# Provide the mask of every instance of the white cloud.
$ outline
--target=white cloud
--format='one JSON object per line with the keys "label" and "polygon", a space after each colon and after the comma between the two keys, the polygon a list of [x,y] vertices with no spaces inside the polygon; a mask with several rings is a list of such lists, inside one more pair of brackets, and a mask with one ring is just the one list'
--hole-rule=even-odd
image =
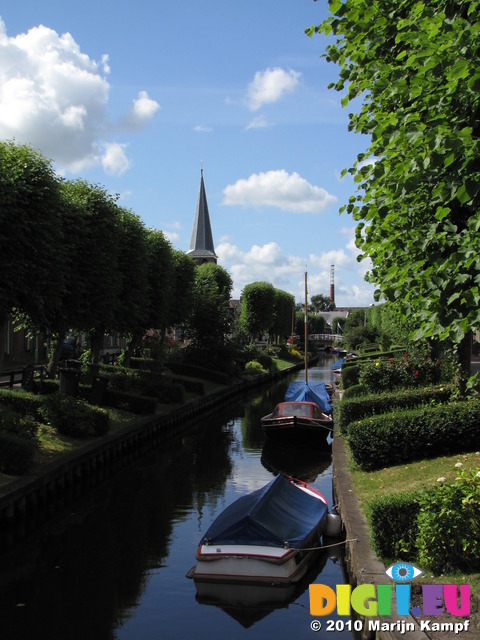
{"label": "white cloud", "polygon": [[134,102],[133,112],[138,119],[144,121],[151,119],[156,112],[160,107],[159,103],[149,97],[146,91],[140,91],[138,97]]}
{"label": "white cloud", "polygon": [[263,173],[253,174],[247,179],[240,179],[235,184],[229,185],[224,189],[223,205],[233,205],[245,207],[277,207],[284,211],[304,213],[320,213],[337,202],[337,198],[320,187],[312,185],[297,173],[288,174],[285,170],[273,170]]}
{"label": "white cloud", "polygon": [[[14,139],[18,142],[32,145],[54,161],[60,174],[66,171],[79,172],[88,167],[101,164],[108,173],[122,174],[130,165],[125,152],[125,145],[109,144],[106,138],[113,128],[107,117],[106,110],[108,103],[110,86],[106,78],[110,70],[108,57],[105,53],[98,63],[80,50],[80,46],[69,33],[60,35],[50,28],[40,25],[14,37],[8,37],[4,23],[0,18],[0,139]],[[147,92],[141,91],[138,96],[127,119],[136,128],[149,121],[160,107],[157,102],[149,98]]]}
{"label": "white cloud", "polygon": [[320,256],[309,256],[308,263],[304,256],[286,255],[276,242],[269,242],[263,245],[253,245],[246,252],[231,242],[221,242],[215,249],[221,265],[228,270],[234,283],[233,298],[239,298],[245,286],[253,282],[262,281],[270,282],[275,287],[290,293],[299,301],[304,301],[304,272],[308,271],[308,297],[317,294],[329,295],[330,287],[330,268],[333,263],[338,269],[335,274],[335,298],[337,306],[367,306],[373,302],[373,287],[366,283],[360,286],[351,282],[357,278],[354,256],[348,256],[349,252],[342,248],[325,252]]}
{"label": "white cloud", "polygon": [[180,235],[176,232],[163,230],[163,233],[165,237],[170,243],[174,244],[178,242],[180,238]]}
{"label": "white cloud", "polygon": [[347,254],[344,249],[336,249],[334,250],[326,251],[319,255],[311,254],[309,258],[309,264],[313,264],[329,271],[331,266],[334,265],[343,268],[348,268],[355,263],[355,258]]}
{"label": "white cloud", "polygon": [[246,100],[248,108],[252,111],[256,111],[265,104],[273,103],[277,101],[287,93],[294,91],[298,84],[301,74],[291,69],[287,71],[279,67],[275,68],[269,68],[262,72],[260,71],[256,73],[253,80],[248,87]]}
{"label": "white cloud", "polygon": [[107,143],[105,146],[105,150],[101,160],[104,171],[108,174],[117,176],[121,175],[131,167],[130,163],[125,152],[126,144],[112,143]]}
{"label": "white cloud", "polygon": [[213,131],[212,127],[204,125],[196,125],[193,129],[195,132],[200,133],[209,133]]}
{"label": "white cloud", "polygon": [[271,127],[263,116],[257,116],[251,120],[247,125],[244,130],[256,129],[261,128],[266,128]]}
{"label": "white cloud", "polygon": [[157,111],[161,108],[159,103],[149,97],[147,91],[140,91],[137,98],[133,102],[133,106],[129,112],[122,121],[122,125],[128,129],[133,130],[138,130],[147,124],[154,116]]}

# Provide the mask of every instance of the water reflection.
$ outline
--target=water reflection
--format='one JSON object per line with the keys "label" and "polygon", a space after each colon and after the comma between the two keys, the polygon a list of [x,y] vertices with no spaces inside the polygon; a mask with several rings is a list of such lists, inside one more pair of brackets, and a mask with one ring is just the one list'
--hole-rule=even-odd
{"label": "water reflection", "polygon": [[242,585],[231,583],[216,583],[200,582],[196,583],[197,594],[196,599],[198,603],[218,607],[244,627],[249,628],[278,609],[286,608],[308,589],[309,584],[314,582],[325,566],[328,558],[326,552],[319,552],[313,560],[309,571],[299,583],[286,586],[267,586],[255,584]]}
{"label": "water reflection", "polygon": [[[257,611],[240,611],[236,605],[206,606],[197,601],[195,585],[184,576],[195,561],[194,553],[202,533],[224,508],[245,492],[260,488],[282,469],[293,470],[293,462],[272,457],[263,465],[261,461],[264,441],[259,421],[284,394],[288,381],[283,382],[233,405],[216,419],[199,424],[195,430],[139,459],[87,495],[66,512],[0,558],[0,610],[3,640],[30,640],[34,637],[45,637],[51,640],[164,640],[194,637],[198,640],[218,635],[233,640],[249,636],[248,640],[274,635],[278,638],[311,638],[308,591],[295,592],[275,609],[270,602],[261,603],[262,615]],[[331,478],[329,469],[321,471],[326,461],[311,461],[305,458],[306,468],[299,472],[308,475],[318,472],[315,484],[331,504]],[[328,559],[320,557],[317,572],[321,570],[322,582],[333,585],[343,580],[340,568]]]}

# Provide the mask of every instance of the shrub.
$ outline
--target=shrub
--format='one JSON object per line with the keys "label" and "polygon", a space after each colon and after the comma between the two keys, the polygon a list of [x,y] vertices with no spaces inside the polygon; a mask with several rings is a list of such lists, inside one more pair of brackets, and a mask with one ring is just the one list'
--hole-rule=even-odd
{"label": "shrub", "polygon": [[9,406],[19,414],[23,416],[31,416],[35,418],[40,418],[39,408],[44,404],[44,398],[23,390],[1,389],[0,392],[0,405]]}
{"label": "shrub", "polygon": [[264,370],[267,372],[269,371],[272,365],[272,357],[268,354],[264,352],[260,352],[257,356],[256,361],[258,361]]}
{"label": "shrub", "polygon": [[414,356],[405,354],[401,356],[382,357],[376,360],[363,363],[360,375],[359,382],[365,385],[371,392],[388,391],[395,387],[416,387],[424,385],[430,385],[438,383],[441,379],[442,369],[440,361],[422,355]]}
{"label": "shrub", "polygon": [[399,390],[389,393],[365,395],[361,397],[349,397],[346,391],[338,408],[336,417],[339,428],[343,433],[348,433],[349,426],[352,422],[360,420],[368,416],[390,412],[393,408],[398,409],[414,408],[427,403],[444,403],[449,401],[454,391],[454,385],[445,385],[441,387],[426,387],[418,389],[411,389]]}
{"label": "shrub", "polygon": [[303,357],[299,351],[293,348],[289,351],[289,357],[294,361],[303,359]]}
{"label": "shrub", "polygon": [[253,360],[251,361],[246,363],[245,368],[245,374],[253,376],[253,375],[257,375],[266,373],[265,369],[262,366],[257,360]]}
{"label": "shrub", "polygon": [[124,409],[133,413],[140,414],[151,414],[155,413],[158,401],[157,397],[140,396],[140,395],[111,389],[107,389],[105,393],[102,401],[104,405]]}
{"label": "shrub", "polygon": [[10,407],[6,406],[0,406],[0,430],[3,432],[14,434],[19,437],[24,438],[29,440],[38,446],[38,425],[33,417],[26,415],[22,415]]}
{"label": "shrub", "polygon": [[356,384],[349,387],[343,392],[342,401],[355,397],[362,396],[368,394],[367,389],[361,384]]}
{"label": "shrub", "polygon": [[361,369],[361,365],[358,364],[348,365],[349,366],[342,367],[341,380],[343,389],[347,389],[352,386],[359,384],[359,378]]}
{"label": "shrub", "polygon": [[[454,571],[480,571],[480,471],[466,473],[460,470],[457,479],[447,483],[444,478],[438,478],[438,485],[431,491],[425,494],[420,501],[420,511],[418,517],[418,562],[435,573]],[[461,467],[461,462],[457,466]]]}
{"label": "shrub", "polygon": [[79,438],[86,438],[93,435],[101,435],[107,432],[109,427],[109,418],[107,413],[103,410],[96,407],[89,406],[86,402],[61,394],[53,394],[46,397],[43,405],[40,411],[44,419],[61,434]]}
{"label": "shrub", "polygon": [[480,398],[471,398],[464,401],[392,412],[380,415],[375,415],[350,425],[348,438],[353,460],[363,468],[369,470],[408,462],[414,460],[444,454],[477,449],[480,445]]}
{"label": "shrub", "polygon": [[0,432],[0,471],[7,474],[20,475],[26,472],[32,465],[36,448],[35,443],[30,440],[20,437],[13,433]]}
{"label": "shrub", "polygon": [[418,531],[417,516],[420,510],[419,493],[401,493],[375,497],[368,505],[368,518],[372,535],[372,543],[376,553],[382,556],[407,560],[416,556],[416,542]]}

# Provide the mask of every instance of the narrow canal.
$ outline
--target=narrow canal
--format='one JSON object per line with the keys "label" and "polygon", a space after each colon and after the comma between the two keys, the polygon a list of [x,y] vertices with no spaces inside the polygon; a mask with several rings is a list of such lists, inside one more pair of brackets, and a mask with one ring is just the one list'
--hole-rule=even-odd
{"label": "narrow canal", "polygon": [[[283,396],[290,380],[286,379],[230,407],[219,420],[199,424],[192,432],[138,460],[86,496],[64,514],[0,558],[0,610],[3,640],[30,640],[37,637],[53,640],[170,640],[220,638],[252,640],[269,637],[284,639],[352,637],[350,632],[312,632],[310,624],[308,583],[319,582],[333,586],[344,581],[339,554],[321,555],[305,581],[289,594],[286,601],[243,607],[229,600],[228,591],[220,594],[226,602],[197,596],[194,582],[185,575],[195,563],[195,550],[201,535],[220,512],[237,498],[266,484],[280,471],[301,477],[315,485],[332,505],[331,459],[314,451],[304,451],[301,457],[281,454],[265,445],[260,420]],[[317,367],[309,369],[309,378],[330,382],[332,358],[324,357]],[[303,379],[303,370],[294,377]]]}

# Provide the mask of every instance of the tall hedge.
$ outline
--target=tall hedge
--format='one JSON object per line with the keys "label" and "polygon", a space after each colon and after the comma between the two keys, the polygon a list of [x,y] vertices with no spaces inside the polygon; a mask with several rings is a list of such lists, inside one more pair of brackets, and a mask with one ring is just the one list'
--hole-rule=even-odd
{"label": "tall hedge", "polygon": [[371,470],[401,464],[414,460],[463,451],[470,451],[480,449],[480,398],[472,398],[462,401],[449,403],[445,405],[429,406],[392,412],[380,415],[373,415],[350,425],[348,438],[353,460],[366,470]]}
{"label": "tall hedge", "polygon": [[368,416],[389,412],[395,409],[413,408],[419,405],[433,402],[444,403],[449,401],[454,390],[454,385],[450,384],[441,386],[407,389],[378,394],[371,394],[353,397],[349,396],[343,398],[337,409],[336,416],[337,423],[342,433],[348,433],[349,426],[352,422],[360,420]]}

